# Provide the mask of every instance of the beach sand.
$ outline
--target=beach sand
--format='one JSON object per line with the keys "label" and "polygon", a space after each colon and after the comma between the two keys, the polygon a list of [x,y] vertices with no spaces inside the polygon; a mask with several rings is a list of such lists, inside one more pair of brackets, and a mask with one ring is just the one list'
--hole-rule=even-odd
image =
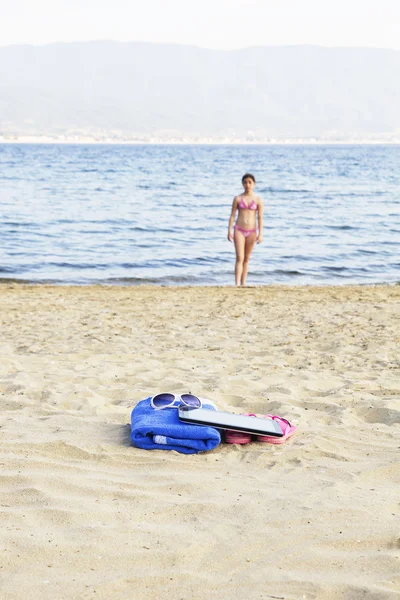
{"label": "beach sand", "polygon": [[[400,445],[400,286],[287,287],[273,286],[237,289],[226,287],[72,287],[2,283],[0,287],[1,358],[0,371],[0,596],[5,599],[206,599],[400,599],[399,449]],[[255,442],[244,446],[222,444],[212,452],[187,456],[175,452],[138,450],[130,444],[130,411],[138,401],[159,391],[190,392],[215,401],[219,409],[237,412],[276,413],[297,425],[296,435],[279,447]]]}

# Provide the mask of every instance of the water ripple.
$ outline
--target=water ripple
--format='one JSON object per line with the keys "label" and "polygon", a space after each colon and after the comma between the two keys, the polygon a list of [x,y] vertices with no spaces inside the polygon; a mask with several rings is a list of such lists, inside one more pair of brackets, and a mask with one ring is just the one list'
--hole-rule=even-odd
{"label": "water ripple", "polygon": [[234,246],[227,239],[227,226],[233,196],[241,192],[240,178],[245,171],[254,172],[259,183],[256,189],[264,201],[264,242],[254,248],[250,264],[249,283],[394,283],[400,280],[400,220],[398,208],[400,195],[400,146],[156,146],[36,145],[0,144],[0,280],[87,284],[92,282],[123,285],[233,284]]}

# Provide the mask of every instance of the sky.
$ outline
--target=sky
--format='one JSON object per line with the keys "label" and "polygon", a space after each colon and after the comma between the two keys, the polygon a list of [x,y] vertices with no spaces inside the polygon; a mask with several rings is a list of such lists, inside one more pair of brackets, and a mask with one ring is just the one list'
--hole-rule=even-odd
{"label": "sky", "polygon": [[0,0],[0,46],[22,43],[40,45],[56,42],[99,40],[134,41],[187,44],[208,48],[228,50],[254,46],[307,44],[338,47],[372,47],[400,49],[400,0]]}

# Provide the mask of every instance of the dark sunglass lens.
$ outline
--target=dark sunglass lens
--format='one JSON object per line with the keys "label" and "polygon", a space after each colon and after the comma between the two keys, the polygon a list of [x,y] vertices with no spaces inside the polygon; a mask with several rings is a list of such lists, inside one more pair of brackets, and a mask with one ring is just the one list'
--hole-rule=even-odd
{"label": "dark sunglass lens", "polygon": [[153,401],[153,405],[158,408],[162,408],[168,406],[173,403],[174,399],[174,395],[169,393],[162,393],[155,396],[154,395]]}
{"label": "dark sunglass lens", "polygon": [[191,407],[196,408],[201,406],[201,401],[196,396],[189,394],[182,394],[181,396],[182,400],[186,405]]}

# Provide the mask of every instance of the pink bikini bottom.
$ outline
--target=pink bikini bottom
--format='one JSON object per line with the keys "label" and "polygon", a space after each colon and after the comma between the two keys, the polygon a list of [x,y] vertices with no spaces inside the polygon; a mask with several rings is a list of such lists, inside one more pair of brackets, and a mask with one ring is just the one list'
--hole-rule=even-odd
{"label": "pink bikini bottom", "polygon": [[242,233],[246,239],[250,234],[257,232],[256,231],[258,230],[254,229],[245,229],[241,228],[236,225],[235,224],[234,228]]}

